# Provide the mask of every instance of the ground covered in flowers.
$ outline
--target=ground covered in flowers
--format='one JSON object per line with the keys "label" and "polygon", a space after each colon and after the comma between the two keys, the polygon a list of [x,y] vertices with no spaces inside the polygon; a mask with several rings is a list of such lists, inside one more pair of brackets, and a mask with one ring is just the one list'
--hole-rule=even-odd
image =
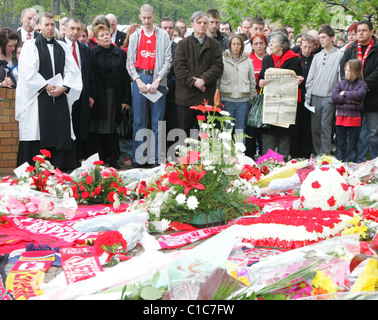
{"label": "ground covered in flowers", "polygon": [[[329,156],[283,162],[280,156],[272,151],[255,161],[245,156],[242,144],[235,143],[229,161],[206,158],[206,147],[182,150],[177,162],[164,164],[154,169],[134,169],[119,171],[105,166],[95,154],[69,175],[50,165],[48,150],[41,150],[33,165],[26,164],[15,170],[16,177],[3,177],[0,186],[0,300],[110,299],[179,300],[257,300],[378,299],[378,239],[376,235],[378,223],[378,158],[361,164],[343,163]],[[57,267],[62,271],[54,278],[46,282],[46,273]],[[223,147],[227,150],[228,137],[223,137]],[[138,247],[138,254],[131,254]],[[207,147],[217,148],[210,143]]]}

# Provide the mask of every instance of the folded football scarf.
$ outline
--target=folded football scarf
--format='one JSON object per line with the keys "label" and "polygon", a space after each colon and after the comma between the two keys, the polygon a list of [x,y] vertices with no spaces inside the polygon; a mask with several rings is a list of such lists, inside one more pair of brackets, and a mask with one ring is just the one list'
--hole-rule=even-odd
{"label": "folded football scarf", "polygon": [[26,300],[32,297],[40,295],[44,293],[40,286],[44,279],[47,272],[55,258],[55,250],[47,250],[45,251],[26,251],[21,254],[20,258],[12,268],[5,282],[6,289],[11,293],[16,300]]}
{"label": "folded football scarf", "polygon": [[60,250],[62,266],[66,277],[67,283],[69,284],[86,279],[93,277],[99,272],[104,271],[99,261],[98,256],[94,254],[94,247],[89,247],[67,248],[63,248]]}

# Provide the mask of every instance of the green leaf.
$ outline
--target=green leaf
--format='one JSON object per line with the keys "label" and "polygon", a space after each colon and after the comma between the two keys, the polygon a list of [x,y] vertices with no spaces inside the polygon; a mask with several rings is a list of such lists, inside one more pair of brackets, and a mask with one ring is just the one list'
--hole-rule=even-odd
{"label": "green leaf", "polygon": [[128,295],[126,299],[129,300],[140,300],[140,292],[138,288],[134,288],[130,294]]}
{"label": "green leaf", "polygon": [[158,281],[160,276],[160,272],[156,272],[153,277],[152,280],[152,285],[155,286],[157,282]]}
{"label": "green leaf", "polygon": [[145,300],[157,300],[162,298],[163,294],[160,290],[156,288],[151,286],[151,287],[143,287],[140,293],[140,297]]}

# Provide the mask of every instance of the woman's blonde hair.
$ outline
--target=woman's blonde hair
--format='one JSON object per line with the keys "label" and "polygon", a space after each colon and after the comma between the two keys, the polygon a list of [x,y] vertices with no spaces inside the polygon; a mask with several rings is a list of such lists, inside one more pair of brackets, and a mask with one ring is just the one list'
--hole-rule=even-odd
{"label": "woman's blonde hair", "polygon": [[344,69],[345,70],[348,65],[350,74],[349,81],[353,81],[357,79],[363,80],[362,65],[362,61],[357,59],[351,59],[345,64]]}
{"label": "woman's blonde hair", "polygon": [[96,26],[93,31],[94,37],[97,38],[98,34],[103,31],[106,32],[104,31],[109,31],[109,30],[108,26],[103,24],[100,24]]}

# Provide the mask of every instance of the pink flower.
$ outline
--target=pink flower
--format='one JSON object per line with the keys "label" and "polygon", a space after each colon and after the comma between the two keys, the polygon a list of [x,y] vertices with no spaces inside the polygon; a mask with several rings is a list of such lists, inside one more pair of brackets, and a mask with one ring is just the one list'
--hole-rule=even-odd
{"label": "pink flower", "polygon": [[284,156],[277,153],[270,149],[269,149],[267,153],[264,155],[258,158],[256,162],[257,163],[264,162],[262,161],[273,159],[277,161],[278,162],[282,161],[283,157]]}
{"label": "pink flower", "polygon": [[103,170],[101,173],[102,178],[109,178],[111,175],[111,171],[109,170]]}
{"label": "pink flower", "polygon": [[201,132],[200,138],[203,139],[209,138],[209,135],[205,132]]}

